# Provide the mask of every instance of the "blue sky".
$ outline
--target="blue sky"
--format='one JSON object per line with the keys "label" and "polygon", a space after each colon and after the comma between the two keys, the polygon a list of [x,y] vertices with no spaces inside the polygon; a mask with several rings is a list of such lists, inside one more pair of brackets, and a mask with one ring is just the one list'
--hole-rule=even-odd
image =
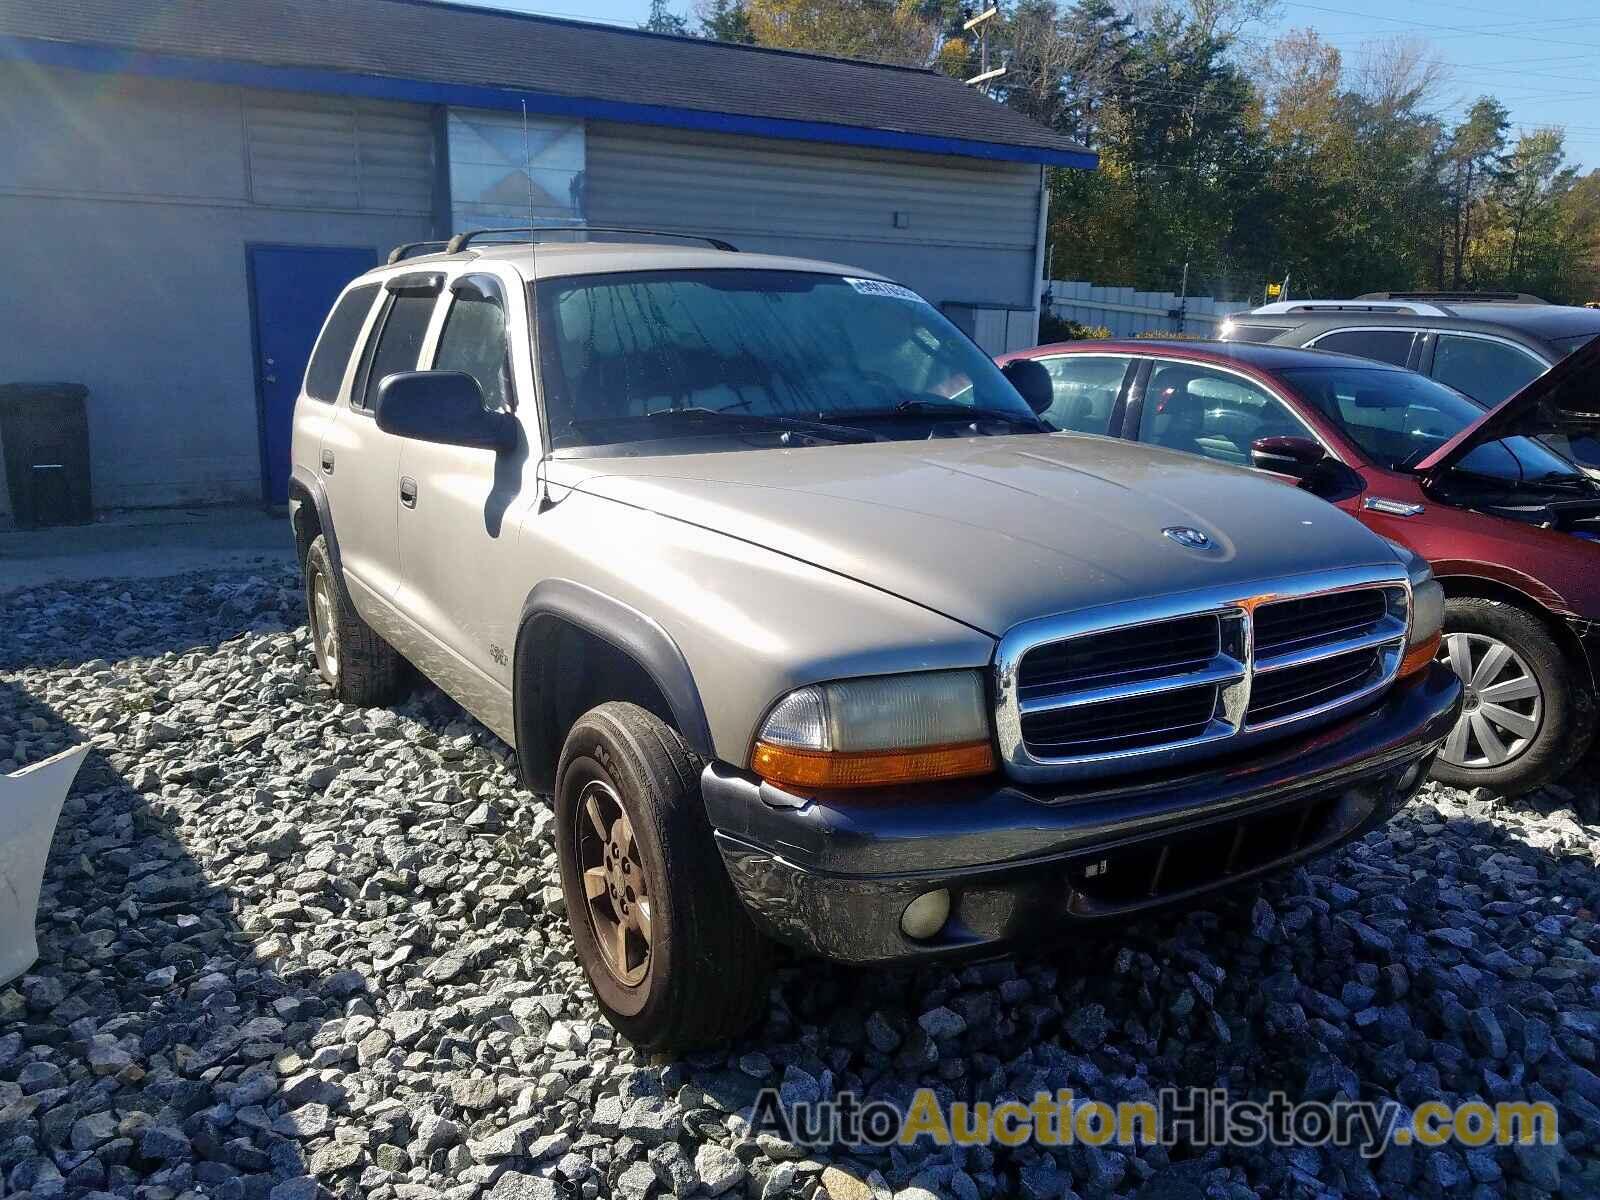
{"label": "blue sky", "polygon": [[[1515,127],[1565,126],[1569,158],[1589,170],[1600,166],[1600,4],[1593,0],[1522,0],[1518,3],[1470,0],[1281,0],[1274,25],[1246,31],[1246,36],[1269,39],[1278,32],[1296,27],[1312,27],[1354,61],[1378,40],[1404,34],[1427,39],[1448,72],[1438,103],[1449,114],[1461,113],[1481,93],[1495,94],[1510,110]],[[475,0],[483,5],[582,19],[636,25],[648,12],[650,0]],[[690,14],[693,0],[669,0],[680,13]]]}

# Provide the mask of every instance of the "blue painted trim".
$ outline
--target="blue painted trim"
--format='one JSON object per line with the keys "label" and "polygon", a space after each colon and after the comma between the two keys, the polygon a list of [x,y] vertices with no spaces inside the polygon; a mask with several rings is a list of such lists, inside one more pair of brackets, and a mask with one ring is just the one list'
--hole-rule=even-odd
{"label": "blue painted trim", "polygon": [[343,95],[519,112],[524,101],[530,113],[670,127],[710,132],[839,144],[1088,169],[1097,168],[1098,156],[1091,152],[1065,151],[821,122],[762,117],[658,105],[639,104],[489,86],[457,84],[352,73],[326,69],[268,65],[231,60],[148,53],[92,44],[4,36],[0,41],[0,60],[18,60],[97,73],[127,74],[297,92]]}

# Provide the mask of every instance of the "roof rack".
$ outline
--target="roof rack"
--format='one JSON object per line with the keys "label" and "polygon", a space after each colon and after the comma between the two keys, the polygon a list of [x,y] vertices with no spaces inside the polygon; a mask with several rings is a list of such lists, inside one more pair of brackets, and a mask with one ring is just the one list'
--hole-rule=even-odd
{"label": "roof rack", "polygon": [[597,226],[548,225],[483,229],[455,235],[446,243],[446,253],[455,254],[466,248],[477,238],[495,235],[518,234],[533,234],[555,232],[586,234],[592,233],[630,234],[703,242],[720,251],[737,253],[737,247],[727,241],[704,235],[688,234],[640,228]]}
{"label": "roof rack", "polygon": [[1530,294],[1515,292],[1477,291],[1405,291],[1401,292],[1376,292],[1358,296],[1357,300],[1413,300],[1440,303],[1510,303],[1547,305],[1548,301]]}
{"label": "roof rack", "polygon": [[386,265],[393,265],[415,254],[425,252],[425,248],[430,248],[427,252],[442,250],[447,246],[446,241],[441,239],[411,242],[398,245],[391,251],[386,260]]}

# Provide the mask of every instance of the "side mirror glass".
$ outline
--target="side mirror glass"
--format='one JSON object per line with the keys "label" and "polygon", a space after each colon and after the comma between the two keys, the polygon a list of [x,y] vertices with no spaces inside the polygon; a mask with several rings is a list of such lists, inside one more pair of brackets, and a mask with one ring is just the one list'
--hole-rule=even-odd
{"label": "side mirror glass", "polygon": [[1050,375],[1043,365],[1033,359],[1013,359],[1001,368],[1003,374],[1021,396],[1035,415],[1042,416],[1054,404],[1054,392]]}
{"label": "side mirror glass", "polygon": [[518,427],[512,414],[486,411],[480,386],[471,375],[460,372],[427,371],[394,373],[384,378],[379,385],[375,406],[377,427],[396,436],[434,443],[500,451],[515,447]]}
{"label": "side mirror glass", "polygon": [[1258,469],[1274,472],[1303,480],[1327,457],[1324,448],[1312,438],[1300,436],[1269,436],[1255,439],[1251,444],[1251,465]]}

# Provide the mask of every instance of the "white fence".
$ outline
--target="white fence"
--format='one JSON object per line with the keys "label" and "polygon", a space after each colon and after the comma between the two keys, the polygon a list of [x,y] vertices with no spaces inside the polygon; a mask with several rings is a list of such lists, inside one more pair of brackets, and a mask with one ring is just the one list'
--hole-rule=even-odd
{"label": "white fence", "polygon": [[1089,326],[1106,326],[1115,337],[1126,337],[1141,333],[1185,333],[1193,336],[1212,337],[1225,315],[1250,308],[1248,301],[1192,296],[1182,299],[1172,292],[1139,292],[1130,287],[1102,287],[1083,281],[1052,280],[1048,283],[1049,311],[1054,316]]}

